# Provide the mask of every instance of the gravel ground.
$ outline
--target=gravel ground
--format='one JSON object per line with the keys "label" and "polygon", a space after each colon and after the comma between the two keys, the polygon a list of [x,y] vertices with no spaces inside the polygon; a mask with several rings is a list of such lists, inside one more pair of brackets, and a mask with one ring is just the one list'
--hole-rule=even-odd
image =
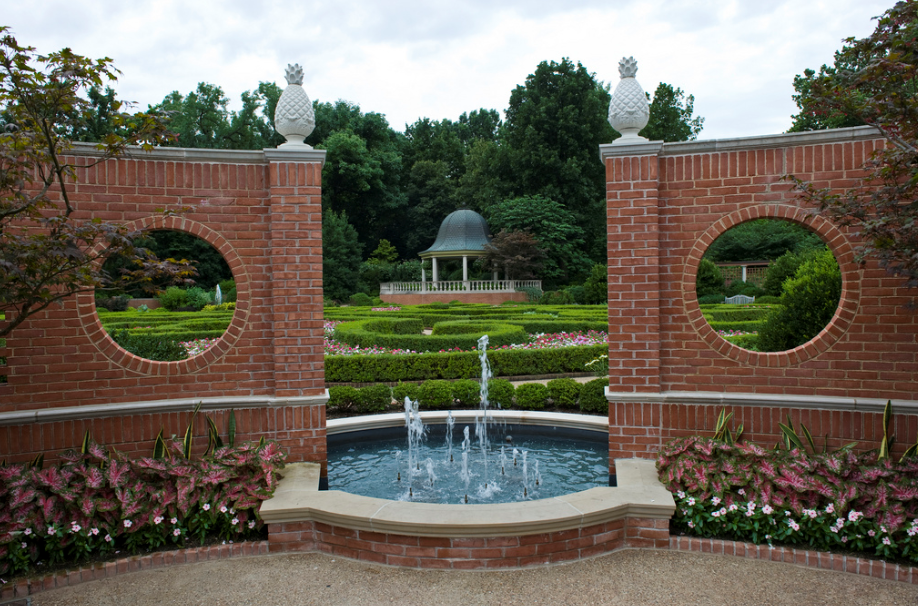
{"label": "gravel ground", "polygon": [[918,605],[918,586],[779,563],[693,553],[643,550],[624,550],[606,556],[555,567],[494,572],[422,571],[376,566],[320,554],[288,554],[229,559],[134,573],[39,594],[32,599],[35,606],[196,605],[222,606],[251,605],[342,605],[353,606],[387,604],[436,606],[519,605],[523,606],[632,605],[654,604],[719,606],[723,605],[812,606],[884,605]]}

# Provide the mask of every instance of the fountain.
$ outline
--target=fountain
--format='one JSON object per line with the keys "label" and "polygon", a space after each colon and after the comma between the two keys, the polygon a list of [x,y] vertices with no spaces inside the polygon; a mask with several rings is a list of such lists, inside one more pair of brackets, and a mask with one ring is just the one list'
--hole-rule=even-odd
{"label": "fountain", "polygon": [[[423,421],[417,401],[404,400],[404,426],[407,431],[407,452],[404,437],[370,441],[358,438],[336,447],[331,439],[329,451],[329,487],[352,493],[404,501],[471,504],[513,502],[551,497],[607,484],[608,462],[606,436],[594,433],[594,439],[571,440],[570,432],[559,432],[555,429],[528,431],[519,425],[510,426],[490,409],[488,387],[491,371],[487,356],[488,335],[483,335],[478,343],[481,370],[480,405],[474,415],[474,423],[463,427],[458,460],[453,455],[453,435],[456,419],[452,411],[447,412],[445,423],[434,428]],[[512,466],[507,466],[504,445],[496,446],[498,433],[502,442],[512,442]],[[551,459],[546,483],[540,475],[540,459]],[[565,457],[555,456],[563,449]],[[474,426],[474,447],[471,431]]]}

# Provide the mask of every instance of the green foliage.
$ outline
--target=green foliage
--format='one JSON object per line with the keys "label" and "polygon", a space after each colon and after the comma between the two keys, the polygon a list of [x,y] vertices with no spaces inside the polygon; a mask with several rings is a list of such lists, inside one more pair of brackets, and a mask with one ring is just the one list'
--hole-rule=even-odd
{"label": "green foliage", "polygon": [[579,285],[572,285],[574,286],[569,286],[563,289],[565,293],[570,296],[574,304],[581,305],[585,304],[586,292],[584,287]]}
{"label": "green foliage", "polygon": [[709,294],[698,298],[699,305],[714,304],[722,304],[724,301],[724,294]]}
{"label": "green foliage", "polygon": [[464,379],[452,382],[452,396],[458,406],[464,407],[475,408],[479,406],[480,402],[480,391],[481,387],[478,381],[470,379]]}
{"label": "green foliage", "polygon": [[187,304],[187,294],[186,290],[178,287],[170,287],[156,297],[162,307],[170,311],[174,311],[181,307],[185,307]]}
{"label": "green foliage", "polygon": [[648,124],[640,131],[639,135],[653,141],[673,142],[695,140],[703,128],[704,118],[700,117],[692,118],[694,101],[693,94],[685,97],[682,90],[661,82],[655,91],[649,109],[649,117]]}
{"label": "green foliage", "polygon": [[770,264],[766,272],[763,288],[767,295],[780,297],[783,291],[784,282],[788,279],[794,276],[799,267],[805,262],[816,257],[824,248],[820,249],[812,249],[799,253],[787,252]]}
{"label": "green foliage", "polygon": [[847,113],[840,107],[827,104],[814,93],[813,88],[814,83],[825,83],[834,80],[839,71],[848,72],[855,71],[862,67],[851,61],[850,47],[846,44],[843,52],[835,51],[834,66],[821,65],[818,73],[812,69],[805,69],[803,76],[794,75],[793,86],[797,94],[791,96],[799,109],[799,114],[791,116],[793,123],[787,132],[800,132],[860,126],[865,124],[864,120],[856,115]]}
{"label": "green foliage", "polygon": [[723,275],[719,268],[709,258],[702,258],[698,270],[696,278],[696,292],[700,302],[702,297],[715,295],[722,296],[724,291],[724,284],[725,280]]}
{"label": "green foliage", "polygon": [[390,388],[385,385],[371,385],[360,388],[357,393],[357,408],[358,412],[365,414],[377,412],[383,412],[389,409],[392,398],[392,393]]}
{"label": "green foliage", "polygon": [[[476,352],[454,352],[404,355],[380,355],[326,356],[325,361],[326,380],[330,382],[376,382],[419,381],[427,379],[463,379],[480,374],[480,362]],[[491,350],[488,354],[494,376],[521,376],[533,374],[550,374],[582,372],[585,364],[599,355],[607,353],[607,346],[600,345],[557,349],[513,350]]]}
{"label": "green foliage", "polygon": [[573,408],[577,406],[577,402],[580,395],[581,388],[581,384],[570,378],[561,378],[548,381],[547,388],[549,396],[557,407],[566,408]]}
{"label": "green foliage", "polygon": [[100,308],[115,312],[122,312],[128,310],[131,297],[127,295],[120,295],[112,297],[97,296],[95,301],[97,308]]}
{"label": "green foliage", "polygon": [[743,305],[720,304],[716,305],[704,305],[700,308],[706,320],[710,321],[727,321],[736,322],[753,321],[760,322],[766,319],[770,311],[769,307],[757,305]]}
{"label": "green foliage", "polygon": [[534,279],[542,269],[545,252],[540,246],[537,238],[527,231],[518,231],[503,229],[484,247],[485,255],[477,260],[476,264],[482,266],[485,270],[498,272],[498,276],[502,276],[506,279]]}
{"label": "green foliage", "polygon": [[728,262],[773,260],[788,252],[802,252],[806,250],[824,248],[824,244],[817,235],[806,228],[791,222],[765,218],[742,223],[728,230],[715,240],[705,253],[705,258],[715,262]]}
{"label": "green foliage", "polygon": [[376,249],[371,255],[368,261],[380,264],[390,264],[395,262],[398,258],[398,253],[395,247],[386,239],[381,239]]}
{"label": "green foliage", "polygon": [[567,291],[545,291],[539,301],[540,304],[545,305],[569,305],[574,303],[573,298]]}
{"label": "green foliage", "polygon": [[200,310],[214,302],[210,293],[199,287],[192,287],[186,290],[186,302],[187,306],[195,308],[195,310]]}
{"label": "green foliage", "polygon": [[453,321],[439,322],[435,324],[431,335],[420,334],[422,327],[420,320],[404,318],[388,318],[383,319],[359,320],[340,324],[335,328],[334,335],[337,340],[352,346],[367,347],[375,346],[416,351],[439,351],[455,349],[469,350],[477,347],[477,341],[484,334],[489,334],[489,343],[495,347],[525,341],[526,332],[522,326],[486,321]]}
{"label": "green foliage", "polygon": [[329,390],[329,399],[327,403],[327,408],[347,409],[352,407],[356,407],[360,399],[360,396],[357,389],[351,386],[332,386],[328,388]]}
{"label": "green foliage", "polygon": [[188,357],[186,349],[176,339],[170,339],[160,335],[140,335],[131,333],[124,329],[112,331],[111,337],[120,347],[142,358],[159,361],[171,361],[182,360]]}
{"label": "green foliage", "polygon": [[393,398],[398,406],[403,406],[406,397],[415,402],[418,398],[419,385],[412,383],[402,383],[400,380],[397,385],[394,387],[392,392]]}
{"label": "green foliage", "polygon": [[354,288],[358,280],[362,247],[359,243],[357,231],[348,222],[346,212],[337,213],[327,209],[323,214],[322,236],[323,256],[323,288],[325,295],[335,300],[342,301],[346,300],[355,292]]}
{"label": "green foliage", "polygon": [[724,290],[725,297],[731,297],[737,295],[743,295],[753,297],[758,297],[765,294],[765,290],[751,283],[744,282],[741,280],[733,280]]}
{"label": "green foliage", "polygon": [[540,410],[544,409],[549,393],[546,386],[538,383],[525,383],[516,387],[515,395],[516,403],[519,408],[526,410]]}
{"label": "green foliage", "polygon": [[587,279],[584,283],[584,299],[583,303],[588,305],[603,304],[607,303],[608,293],[608,269],[606,265],[602,264],[594,264]]}
{"label": "green foliage", "polygon": [[831,251],[826,250],[800,266],[794,276],[784,283],[784,293],[781,298],[782,306],[775,308],[759,331],[758,348],[762,351],[782,351],[794,348],[814,338],[829,322],[837,309],[840,298],[842,282],[840,270]]}
{"label": "green foliage", "polygon": [[515,386],[508,380],[491,378],[488,382],[488,399],[491,404],[504,409],[510,408],[513,402],[515,391]]}
{"label": "green foliage", "polygon": [[552,289],[572,281],[589,270],[591,263],[589,259],[583,252],[585,246],[582,229],[578,227],[575,214],[554,200],[538,195],[507,199],[487,209],[488,222],[491,231],[504,230],[511,232],[526,232],[533,235],[544,254],[540,275],[543,281],[543,288]]}
{"label": "green foliage", "polygon": [[352,295],[351,296],[348,301],[349,305],[359,307],[369,307],[373,305],[373,299],[368,295],[362,292],[359,292]]}
{"label": "green foliage", "polygon": [[425,382],[419,387],[417,400],[421,408],[432,409],[443,409],[451,407],[453,403],[452,387],[450,381],[440,380],[430,380]]}
{"label": "green foliage", "polygon": [[605,389],[608,385],[608,379],[602,378],[596,378],[582,385],[579,398],[579,406],[581,411],[587,413],[593,413],[608,414],[608,402],[605,397]]}

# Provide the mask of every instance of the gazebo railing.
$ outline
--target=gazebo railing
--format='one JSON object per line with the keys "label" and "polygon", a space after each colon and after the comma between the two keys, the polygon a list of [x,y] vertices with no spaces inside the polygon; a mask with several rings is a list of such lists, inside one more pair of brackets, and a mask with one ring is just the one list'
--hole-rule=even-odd
{"label": "gazebo railing", "polygon": [[515,292],[519,289],[526,288],[537,288],[541,290],[541,280],[476,280],[462,281],[453,281],[401,282],[380,283],[380,295],[393,294],[406,294],[440,292],[471,292],[494,293]]}

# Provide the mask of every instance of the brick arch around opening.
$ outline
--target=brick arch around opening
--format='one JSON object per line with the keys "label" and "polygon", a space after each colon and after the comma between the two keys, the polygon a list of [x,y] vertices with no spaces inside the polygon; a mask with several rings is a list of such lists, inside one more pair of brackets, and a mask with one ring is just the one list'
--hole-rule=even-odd
{"label": "brick arch around opening", "polygon": [[[828,220],[807,210],[784,204],[764,204],[744,208],[728,214],[709,227],[696,242],[686,259],[682,280],[682,290],[685,313],[699,337],[713,349],[724,356],[745,364],[773,367],[789,367],[811,359],[831,348],[847,331],[858,312],[861,287],[861,269],[854,260],[854,249],[847,237]],[[838,262],[842,277],[842,292],[838,307],[830,323],[812,340],[793,349],[781,352],[755,352],[741,348],[721,338],[703,317],[696,295],[696,277],[701,260],[705,252],[716,239],[730,229],[746,222],[757,219],[773,219],[793,222],[814,232],[827,244]]]}
{"label": "brick arch around opening", "polygon": [[158,215],[135,220],[127,224],[128,230],[173,230],[191,234],[204,240],[219,252],[233,273],[237,295],[236,309],[231,322],[224,334],[210,347],[202,353],[184,360],[169,362],[155,361],[139,357],[121,348],[102,326],[96,310],[94,294],[89,292],[77,294],[77,308],[83,330],[103,356],[127,371],[143,375],[179,375],[200,371],[226,354],[238,340],[246,327],[250,306],[250,281],[242,260],[229,241],[215,230],[200,222],[174,215],[166,216]]}

